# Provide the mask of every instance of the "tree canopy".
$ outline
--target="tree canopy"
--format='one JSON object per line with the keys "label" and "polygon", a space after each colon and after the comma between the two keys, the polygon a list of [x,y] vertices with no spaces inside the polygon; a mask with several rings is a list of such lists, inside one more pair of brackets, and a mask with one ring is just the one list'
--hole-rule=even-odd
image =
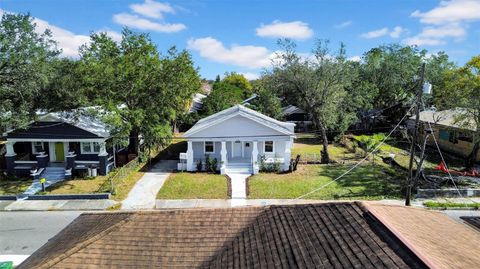
{"label": "tree canopy", "polygon": [[34,117],[38,105],[35,101],[51,80],[52,70],[51,62],[58,56],[60,52],[56,47],[56,43],[52,38],[50,31],[46,30],[45,32],[40,34],[35,31],[36,24],[33,22],[33,18],[28,14],[16,14],[4,12],[0,22],[0,131],[4,130],[8,127],[19,127],[24,125]]}
{"label": "tree canopy", "polygon": [[80,71],[82,75],[87,96],[95,103],[104,106],[120,118],[115,120],[110,119],[112,123],[121,123],[117,129],[118,136],[130,136],[130,149],[137,153],[141,134],[147,147],[167,142],[172,133],[171,124],[178,114],[187,109],[187,104],[191,97],[200,87],[200,81],[190,56],[186,51],[179,52],[174,48],[170,49],[164,57],[160,55],[155,45],[147,34],[136,33],[124,28],[121,42],[117,43],[104,33],[91,34],[91,43],[81,48]]}

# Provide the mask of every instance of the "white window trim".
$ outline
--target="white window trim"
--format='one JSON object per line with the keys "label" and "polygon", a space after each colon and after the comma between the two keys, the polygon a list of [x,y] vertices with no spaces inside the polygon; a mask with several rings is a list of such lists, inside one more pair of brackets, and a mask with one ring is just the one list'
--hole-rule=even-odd
{"label": "white window trim", "polygon": [[[98,154],[100,153],[100,149],[99,151],[94,151],[94,145],[92,144],[96,143],[100,143],[98,142],[80,142],[80,150],[81,154]],[[86,152],[83,148],[83,144],[89,144],[90,146],[90,151]]]}
{"label": "white window trim", "polygon": [[[204,141],[203,145],[204,147],[204,153],[215,153],[215,142],[213,141]],[[209,152],[211,151],[206,151],[206,142],[210,142],[212,143],[213,151]]]}
{"label": "white window trim", "polygon": [[[31,141],[32,153],[33,154],[38,154],[42,152],[45,152],[44,142],[38,141],[33,141],[32,143]],[[42,150],[41,151],[37,151],[34,145],[36,143],[41,143],[42,147]]]}
{"label": "white window trim", "polygon": [[[264,153],[275,153],[275,141],[270,140],[268,141],[264,141]],[[271,141],[272,143],[272,150],[271,152],[267,152],[266,149],[266,142],[270,142]]]}

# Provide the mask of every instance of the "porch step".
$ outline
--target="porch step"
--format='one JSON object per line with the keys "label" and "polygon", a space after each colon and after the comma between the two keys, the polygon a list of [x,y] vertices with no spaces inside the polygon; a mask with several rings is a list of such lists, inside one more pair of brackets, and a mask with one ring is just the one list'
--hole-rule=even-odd
{"label": "porch step", "polygon": [[46,171],[40,176],[47,179],[48,180],[54,180],[65,179],[65,168],[63,167],[48,167],[44,170]]}

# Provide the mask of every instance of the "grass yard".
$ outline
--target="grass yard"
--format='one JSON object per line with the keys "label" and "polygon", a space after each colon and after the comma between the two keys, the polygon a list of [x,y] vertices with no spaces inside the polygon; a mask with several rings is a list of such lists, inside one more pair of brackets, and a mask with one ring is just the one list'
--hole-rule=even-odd
{"label": "grass yard", "polygon": [[46,189],[46,194],[78,194],[93,193],[104,192],[103,188],[108,182],[108,176],[98,176],[91,179],[76,179],[68,180],[55,184],[51,186]]}
{"label": "grass yard", "polygon": [[32,180],[28,179],[1,179],[0,182],[0,195],[15,195],[19,194],[23,192],[32,184]]}
{"label": "grass yard", "polygon": [[227,181],[225,176],[217,174],[179,172],[177,173],[172,173],[166,181],[157,196],[158,199],[228,199],[228,194]]}
{"label": "grass yard", "polygon": [[[387,198],[396,198],[400,197],[401,187],[404,177],[397,175],[394,169],[378,165],[363,165],[358,167],[349,174],[324,188],[304,198],[305,199],[356,199],[375,200]],[[249,182],[250,194],[248,198],[253,199],[291,199],[295,198],[330,182],[351,167],[344,165],[300,165],[296,172],[283,174],[261,173],[250,178]]]}
{"label": "grass yard", "polygon": [[[114,171],[106,176],[98,176],[94,178],[90,179],[75,179],[63,181],[51,186],[46,189],[46,194],[74,194],[97,193],[103,193],[110,192],[111,185],[110,184],[110,177],[114,175],[116,171]],[[120,201],[126,198],[129,192],[133,187],[138,180],[145,174],[140,170],[143,165],[142,163],[127,176],[123,179],[121,183],[115,186],[115,193],[112,194],[112,200]]]}

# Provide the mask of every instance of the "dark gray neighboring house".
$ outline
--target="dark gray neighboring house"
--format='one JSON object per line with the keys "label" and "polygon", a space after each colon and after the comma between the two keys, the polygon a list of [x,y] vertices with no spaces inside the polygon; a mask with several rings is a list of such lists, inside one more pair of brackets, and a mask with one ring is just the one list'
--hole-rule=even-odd
{"label": "dark gray neighboring house", "polygon": [[96,167],[99,175],[105,175],[114,167],[114,159],[113,148],[106,146],[111,138],[110,133],[106,125],[99,119],[76,110],[74,111],[48,113],[39,116],[37,121],[31,123],[24,128],[12,130],[4,134],[6,138],[6,152],[5,157],[7,172],[19,176],[39,176],[46,167],[53,166],[65,168],[66,175]]}

